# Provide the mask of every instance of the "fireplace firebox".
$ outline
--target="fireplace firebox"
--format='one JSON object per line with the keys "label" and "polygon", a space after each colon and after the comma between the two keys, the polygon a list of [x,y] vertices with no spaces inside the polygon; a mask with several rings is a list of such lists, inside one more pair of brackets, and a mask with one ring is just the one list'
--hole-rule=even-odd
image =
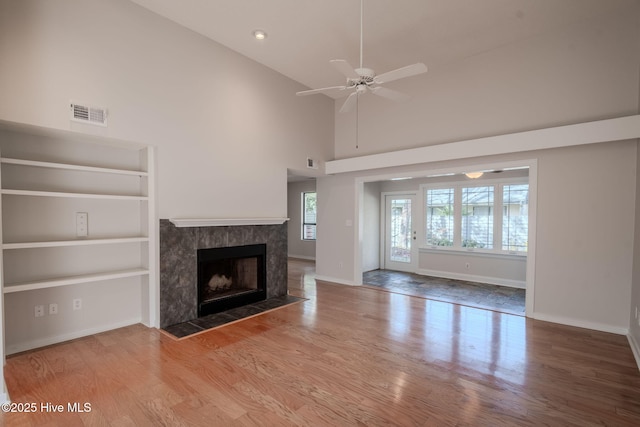
{"label": "fireplace firebox", "polygon": [[251,245],[217,248],[198,249],[197,254],[198,278],[198,317],[216,313],[266,299],[266,244]]}

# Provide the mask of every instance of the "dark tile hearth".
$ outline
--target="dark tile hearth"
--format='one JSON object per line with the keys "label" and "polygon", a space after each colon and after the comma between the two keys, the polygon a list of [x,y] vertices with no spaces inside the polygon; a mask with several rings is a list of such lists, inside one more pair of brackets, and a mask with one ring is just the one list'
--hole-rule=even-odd
{"label": "dark tile hearth", "polygon": [[511,314],[525,315],[525,289],[514,288],[460,280],[449,279],[388,270],[373,270],[363,274],[363,284],[392,292],[399,293],[479,308]]}
{"label": "dark tile hearth", "polygon": [[184,338],[190,335],[221,326],[278,308],[306,300],[305,298],[301,298],[289,295],[275,297],[222,312],[165,327],[162,329],[177,338]]}

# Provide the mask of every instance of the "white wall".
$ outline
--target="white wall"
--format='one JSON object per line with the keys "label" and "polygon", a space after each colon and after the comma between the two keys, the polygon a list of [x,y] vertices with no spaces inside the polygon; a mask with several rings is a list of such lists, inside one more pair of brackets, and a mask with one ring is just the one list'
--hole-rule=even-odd
{"label": "white wall", "polygon": [[[340,103],[336,103],[336,159],[516,132],[637,114],[640,88],[640,2],[625,10],[501,47],[413,78],[394,83],[388,87],[411,93],[413,98],[405,104],[395,104],[376,97],[362,98],[359,114],[359,148],[355,148],[355,113],[338,114]],[[555,321],[623,333],[629,326],[629,304],[633,255],[633,240],[629,231],[634,227],[635,200],[620,195],[636,194],[636,144],[632,141],[507,155],[335,175],[318,181],[319,196],[324,199],[322,215],[323,233],[317,244],[317,273],[347,283],[356,281],[360,265],[355,265],[354,230],[344,225],[357,214],[339,214],[334,211],[339,206],[343,212],[355,211],[355,185],[367,175],[394,174],[401,176],[412,170],[448,168],[513,159],[537,159],[539,169],[537,242],[535,276],[535,306],[531,315]],[[594,227],[610,216],[611,206],[617,213],[607,227]],[[577,220],[570,220],[577,211],[582,216]]]}
{"label": "white wall", "polygon": [[[159,217],[286,217],[286,169],[305,169],[307,156],[319,160],[320,169],[333,152],[333,102],[325,97],[298,98],[295,94],[303,86],[218,44],[181,27],[126,0],[27,0],[21,1],[1,0],[0,5],[0,119],[56,128],[98,133],[121,139],[157,145]],[[70,100],[108,107],[110,124],[107,129],[69,124],[68,105]]]}
{"label": "white wall", "polygon": [[362,254],[362,272],[380,269],[380,263],[381,227],[381,183],[378,182],[364,183],[361,218],[361,223],[363,230],[362,234],[363,238],[361,246]]}
{"label": "white wall", "polygon": [[[332,157],[334,134],[333,101],[325,97],[298,98],[294,94],[305,87],[214,42],[181,27],[126,0],[0,0],[0,120],[99,135],[157,146],[157,197],[160,218],[183,217],[287,217],[287,169],[305,169],[307,156],[317,160],[321,171],[326,160]],[[139,321],[140,296],[134,294],[124,279],[110,288],[90,285],[77,290],[72,287],[9,296],[6,316],[9,322],[22,321],[25,313],[33,314],[33,302],[59,302],[61,313],[57,319],[56,332],[59,336],[75,336],[115,325],[112,314],[94,305],[106,302],[105,308],[115,306],[120,299],[119,312],[123,324]],[[108,128],[70,123],[68,105],[70,100],[109,108]],[[45,343],[47,334],[30,318],[18,328],[12,327],[6,338],[8,345],[30,340]],[[63,305],[73,295],[82,296],[85,306],[81,317],[62,315]]]}
{"label": "white wall", "polygon": [[[599,324],[628,328],[628,311],[633,263],[633,236],[635,204],[634,198],[624,196],[635,194],[637,148],[635,142],[601,144],[590,147],[544,151],[539,159],[538,184],[538,212],[536,268],[536,312],[551,316],[583,319]],[[584,171],[599,171],[592,174]]]}
{"label": "white wall", "polygon": [[[634,254],[633,275],[632,294],[630,308],[630,330],[629,337],[637,364],[640,368],[640,312],[640,283],[640,255],[640,140],[638,140],[638,155],[636,163],[636,189],[635,198],[636,202],[635,213],[634,244]],[[638,111],[640,114],[640,89],[638,95]]]}
{"label": "white wall", "polygon": [[361,277],[355,277],[354,271],[358,270],[354,263],[356,259],[355,252],[360,251],[360,247],[355,247],[353,241],[356,231],[353,226],[355,218],[355,201],[356,193],[352,177],[346,176],[325,176],[318,178],[316,183],[318,207],[318,219],[316,249],[316,277],[320,279],[325,278],[335,282],[347,284],[361,284]]}
{"label": "white wall", "polygon": [[374,96],[363,96],[359,105],[359,148],[355,149],[356,111],[348,114],[337,113],[342,102],[336,104],[336,159],[503,134],[614,117],[637,114],[640,56],[640,3],[636,2],[628,9],[616,14],[578,23],[574,26],[558,28],[552,32],[504,46],[443,67],[431,67],[427,74],[391,83],[387,87],[411,94],[411,99],[404,103],[396,103]]}
{"label": "white wall", "polygon": [[441,277],[520,288],[526,288],[526,256],[484,254],[480,252],[448,251],[442,251],[425,249],[420,251],[419,266],[418,274]]}
{"label": "white wall", "polygon": [[[636,193],[636,141],[623,141],[499,156],[461,161],[444,162],[407,167],[332,176],[318,180],[318,193],[324,198],[319,220],[323,226],[323,233],[319,236],[317,248],[317,274],[323,277],[334,277],[336,282],[352,283],[358,280],[354,256],[355,229],[345,225],[347,221],[356,217],[354,196],[357,180],[383,172],[402,176],[417,170],[426,171],[458,166],[463,171],[467,165],[537,158],[538,168],[537,193],[538,197],[537,218],[534,312],[527,314],[539,318],[614,332],[624,332],[629,326],[628,309],[631,292],[631,276],[633,261],[633,238],[630,232],[634,226],[635,199],[620,195]],[[336,214],[337,206],[341,206],[341,214]]]}
{"label": "white wall", "polygon": [[640,253],[640,173],[637,172],[640,167],[640,140],[637,145],[636,174],[635,210],[634,239],[633,278],[629,320],[630,324],[629,336],[630,340],[638,366],[640,367],[640,312],[637,311],[640,310],[640,256],[636,255]]}
{"label": "white wall", "polygon": [[288,183],[288,256],[297,258],[315,260],[316,256],[316,241],[302,240],[301,236],[302,224],[302,192],[316,192],[316,184],[315,179],[307,179],[307,180]]}

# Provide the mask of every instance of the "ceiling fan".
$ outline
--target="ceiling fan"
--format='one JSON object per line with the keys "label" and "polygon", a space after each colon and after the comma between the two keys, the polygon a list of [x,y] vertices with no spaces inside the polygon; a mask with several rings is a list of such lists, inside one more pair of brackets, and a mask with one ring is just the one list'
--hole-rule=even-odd
{"label": "ceiling fan", "polygon": [[409,98],[409,96],[403,93],[383,87],[381,84],[427,72],[426,64],[420,63],[413,64],[378,75],[372,69],[363,67],[363,22],[364,0],[361,0],[360,21],[360,67],[355,69],[345,60],[336,59],[329,62],[348,79],[346,85],[328,87],[297,92],[296,95],[301,96],[311,95],[320,93],[327,94],[345,91],[352,91],[339,111],[342,112],[349,112],[355,105],[359,96],[368,92],[378,96],[396,101],[401,101]]}

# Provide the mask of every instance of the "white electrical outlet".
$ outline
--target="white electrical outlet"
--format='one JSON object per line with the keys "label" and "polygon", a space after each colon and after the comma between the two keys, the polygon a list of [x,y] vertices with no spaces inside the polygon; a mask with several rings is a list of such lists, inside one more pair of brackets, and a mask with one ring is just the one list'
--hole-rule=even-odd
{"label": "white electrical outlet", "polygon": [[58,307],[57,303],[50,303],[49,306],[49,313],[50,315],[54,315],[58,314]]}
{"label": "white electrical outlet", "polygon": [[76,212],[76,233],[77,237],[88,237],[88,212]]}
{"label": "white electrical outlet", "polygon": [[468,269],[470,268],[470,263],[466,262],[468,263],[465,263],[465,268]]}
{"label": "white electrical outlet", "polygon": [[73,299],[73,311],[82,309],[82,300],[79,298],[75,299]]}
{"label": "white electrical outlet", "polygon": [[34,313],[35,317],[43,317],[45,313],[44,310],[44,305],[36,305],[35,308]]}

